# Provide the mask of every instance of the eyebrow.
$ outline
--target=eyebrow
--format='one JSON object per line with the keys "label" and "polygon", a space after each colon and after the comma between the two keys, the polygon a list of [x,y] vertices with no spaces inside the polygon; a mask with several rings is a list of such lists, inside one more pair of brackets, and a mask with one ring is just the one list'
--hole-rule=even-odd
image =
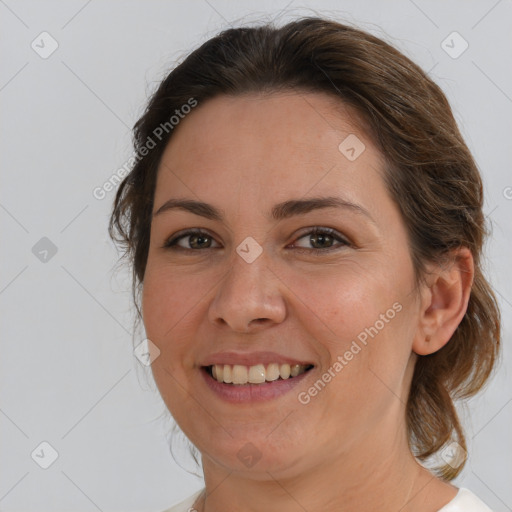
{"label": "eyebrow", "polygon": [[[292,199],[275,205],[272,209],[269,217],[274,220],[278,221],[298,215],[303,215],[315,210],[331,208],[345,209],[357,214],[361,214],[367,217],[375,225],[375,221],[367,210],[360,205],[345,200],[339,197],[313,197],[305,199]],[[199,201],[188,199],[169,199],[153,214],[153,218],[165,212],[177,209],[187,211],[194,214],[211,220],[220,221],[224,221],[224,212],[209,204]]]}

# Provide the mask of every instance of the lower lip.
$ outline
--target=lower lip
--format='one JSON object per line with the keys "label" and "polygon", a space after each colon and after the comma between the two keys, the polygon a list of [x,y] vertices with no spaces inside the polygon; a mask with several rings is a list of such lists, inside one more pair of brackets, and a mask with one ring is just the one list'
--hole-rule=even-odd
{"label": "lower lip", "polygon": [[292,378],[286,379],[280,379],[275,381],[256,384],[235,385],[231,384],[221,383],[216,380],[209,374],[205,368],[201,368],[200,371],[207,385],[217,396],[226,401],[232,403],[249,403],[266,401],[274,399],[286,394],[299,384],[311,373],[312,369]]}

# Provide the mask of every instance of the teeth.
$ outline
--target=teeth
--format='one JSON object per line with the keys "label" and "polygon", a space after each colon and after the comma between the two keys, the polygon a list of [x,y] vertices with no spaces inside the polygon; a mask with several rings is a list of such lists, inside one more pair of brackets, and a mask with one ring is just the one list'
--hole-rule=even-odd
{"label": "teeth", "polygon": [[252,366],[249,368],[248,377],[248,381],[251,383],[261,383],[265,382],[266,378],[266,370],[264,365],[263,364],[259,364],[259,365]]}
{"label": "teeth", "polygon": [[289,364],[283,364],[281,365],[280,366],[280,377],[283,379],[288,379],[290,376],[291,371],[290,366]]}
{"label": "teeth", "polygon": [[266,380],[269,381],[273,381],[279,379],[280,375],[279,364],[275,363],[270,363],[272,364],[269,364],[266,370]]}
{"label": "teeth", "polygon": [[[230,383],[232,383],[232,369],[230,365],[225,365],[221,368],[223,368],[223,375],[219,375],[219,373],[217,378],[219,379],[219,377],[222,379],[221,382]],[[215,366],[219,366],[221,365],[217,365]]]}
{"label": "teeth", "polygon": [[266,366],[259,364],[248,367],[244,365],[211,365],[212,377],[219,382],[230,383],[237,385],[252,384],[260,384],[266,382],[271,382],[280,379],[286,380],[291,377],[295,377],[305,372],[307,367],[304,365],[295,365],[285,364],[271,363]]}
{"label": "teeth", "polygon": [[290,371],[291,377],[296,377],[300,372],[300,365],[294,365],[290,367]]}
{"label": "teeth", "polygon": [[232,383],[235,384],[246,384],[248,381],[248,374],[247,369],[245,366],[239,365],[235,365],[233,366],[232,377]]}

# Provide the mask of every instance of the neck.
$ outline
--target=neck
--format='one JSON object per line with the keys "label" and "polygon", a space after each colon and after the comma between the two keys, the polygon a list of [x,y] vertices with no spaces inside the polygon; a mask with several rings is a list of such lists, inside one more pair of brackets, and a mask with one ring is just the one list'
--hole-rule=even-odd
{"label": "neck", "polygon": [[[286,475],[262,471],[249,476],[225,469],[210,459],[203,458],[203,463],[206,491],[196,505],[197,510],[204,512],[219,512],[227,510],[243,510],[249,512],[265,510],[269,512],[295,512],[301,509],[311,512],[320,511],[354,512],[364,510],[415,512],[422,510],[433,510],[432,506],[435,500],[431,496],[437,494],[439,508],[451,499],[456,492],[454,488],[440,481],[418,464],[410,452],[404,432],[395,433],[395,440],[383,443],[384,435],[373,436],[373,442],[367,437],[361,438],[342,454],[323,459]],[[441,484],[443,497],[439,496]]]}

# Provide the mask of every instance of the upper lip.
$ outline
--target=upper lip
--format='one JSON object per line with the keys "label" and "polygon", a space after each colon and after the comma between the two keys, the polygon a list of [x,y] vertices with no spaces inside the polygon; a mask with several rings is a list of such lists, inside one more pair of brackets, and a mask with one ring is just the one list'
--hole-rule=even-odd
{"label": "upper lip", "polygon": [[205,359],[201,365],[203,366],[220,365],[226,364],[231,365],[240,365],[253,366],[259,364],[267,365],[271,363],[287,364],[294,365],[296,364],[308,366],[314,364],[305,360],[299,360],[289,356],[285,356],[274,352],[265,351],[245,353],[231,351],[229,352],[219,352],[211,355]]}

